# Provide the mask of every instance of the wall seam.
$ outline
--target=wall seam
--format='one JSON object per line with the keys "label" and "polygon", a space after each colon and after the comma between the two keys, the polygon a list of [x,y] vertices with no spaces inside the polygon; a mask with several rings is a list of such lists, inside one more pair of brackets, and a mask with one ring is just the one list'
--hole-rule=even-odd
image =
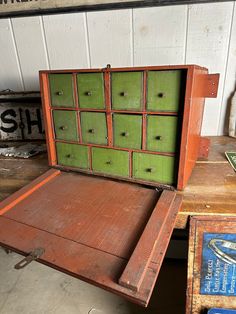
{"label": "wall seam", "polygon": [[12,22],[12,19],[9,19],[9,23],[11,35],[13,40],[14,48],[16,56],[16,60],[17,64],[20,77],[22,88],[24,92],[25,90],[25,84],[24,82],[22,70],[20,62],[19,54],[17,46],[16,41],[15,35]]}
{"label": "wall seam", "polygon": [[223,84],[221,102],[220,100],[221,105],[220,112],[218,120],[217,135],[221,135],[222,135],[224,132],[224,128],[222,133],[222,134],[221,134],[220,129],[221,124],[220,122],[222,118],[223,110],[223,102],[225,91],[225,87],[227,75],[227,73],[229,62],[229,57],[231,42],[232,31],[233,27],[234,19],[235,6],[235,2],[233,2],[233,8],[231,17],[231,21],[229,35],[228,42],[227,55],[225,65],[225,71],[223,80]]}
{"label": "wall seam", "polygon": [[186,27],[185,38],[185,42],[184,57],[184,64],[186,64],[187,60],[187,50],[188,40],[189,24],[189,5],[187,5],[186,20]]}
{"label": "wall seam", "polygon": [[84,14],[84,19],[85,35],[86,48],[87,54],[87,59],[88,67],[91,68],[91,58],[90,43],[89,36],[88,21],[88,17],[86,11]]}
{"label": "wall seam", "polygon": [[134,19],[133,17],[134,11],[135,10],[131,9],[130,18],[130,37],[131,53],[131,66],[134,66]]}
{"label": "wall seam", "polygon": [[49,56],[47,41],[46,37],[46,33],[45,29],[44,20],[42,16],[40,16],[40,21],[42,33],[44,47],[46,56],[46,60],[48,69],[51,69],[51,66]]}

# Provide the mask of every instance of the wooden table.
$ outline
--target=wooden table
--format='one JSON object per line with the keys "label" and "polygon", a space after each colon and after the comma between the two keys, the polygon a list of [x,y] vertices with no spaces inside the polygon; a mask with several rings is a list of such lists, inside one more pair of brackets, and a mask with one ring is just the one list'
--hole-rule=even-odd
{"label": "wooden table", "polygon": [[[236,140],[228,137],[211,137],[211,142],[210,153],[208,159],[198,161],[188,184],[184,191],[179,193],[184,195],[183,209],[179,212],[176,224],[176,229],[186,229],[189,215],[221,215],[236,216],[236,174],[226,159],[224,153],[226,151],[236,151]],[[0,157],[0,200],[5,198],[25,185],[49,169],[47,162],[47,154],[41,154],[41,155],[28,159],[23,160],[10,157]]]}

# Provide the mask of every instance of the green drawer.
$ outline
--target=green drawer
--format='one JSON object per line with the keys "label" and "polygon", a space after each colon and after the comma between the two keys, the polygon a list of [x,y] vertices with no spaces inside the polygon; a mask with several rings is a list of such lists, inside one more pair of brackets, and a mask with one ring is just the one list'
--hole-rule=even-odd
{"label": "green drawer", "polygon": [[119,176],[128,177],[129,175],[129,153],[125,151],[121,151],[117,150],[102,148],[92,148],[92,165],[93,171],[102,173],[107,174],[105,173]]}
{"label": "green drawer", "polygon": [[133,152],[133,178],[140,179],[148,181],[153,181],[165,184],[175,184],[175,161],[174,157],[165,156],[143,153],[139,153]]}
{"label": "green drawer", "polygon": [[105,107],[104,86],[103,73],[82,73],[77,75],[77,86],[78,90],[79,104],[80,108],[87,108],[104,109]]}
{"label": "green drawer", "polygon": [[53,114],[55,137],[56,139],[67,140],[71,140],[75,141],[78,140],[78,136],[77,117],[77,112],[75,111],[55,110],[54,109]]}
{"label": "green drawer", "polygon": [[88,155],[88,147],[75,144],[61,143],[57,142],[56,145],[57,156],[58,164],[67,166],[76,167],[87,169],[89,168]]}
{"label": "green drawer", "polygon": [[81,112],[81,119],[82,139],[84,143],[87,143],[100,144],[107,145],[107,128],[106,117],[105,113],[85,112]]}
{"label": "green drawer", "polygon": [[142,103],[142,96],[143,72],[118,72],[111,74],[112,90],[112,108],[120,110],[140,110]]}
{"label": "green drawer", "polygon": [[147,110],[152,111],[178,111],[180,101],[181,83],[181,70],[173,70],[171,71],[149,71],[147,79]]}
{"label": "green drawer", "polygon": [[147,150],[163,152],[175,152],[176,149],[177,135],[178,118],[174,116],[148,116],[147,119]]}
{"label": "green drawer", "polygon": [[49,74],[50,96],[51,94],[51,106],[56,107],[75,107],[73,89],[73,82],[72,75],[70,74]]}
{"label": "green drawer", "polygon": [[114,114],[113,116],[114,140],[114,146],[120,147],[137,149],[141,149],[142,137],[142,116],[137,115],[119,114]]}

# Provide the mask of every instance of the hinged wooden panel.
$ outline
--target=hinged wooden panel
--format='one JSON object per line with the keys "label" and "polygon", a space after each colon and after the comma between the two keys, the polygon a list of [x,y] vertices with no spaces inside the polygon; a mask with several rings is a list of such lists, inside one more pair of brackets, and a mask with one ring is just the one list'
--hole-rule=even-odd
{"label": "hinged wooden panel", "polygon": [[[172,191],[158,192],[154,189],[146,188],[138,185],[74,173],[62,172],[55,170],[50,170],[27,187],[14,194],[0,204],[0,244],[24,255],[28,255],[39,247],[44,250],[38,261],[125,297],[136,303],[147,306],[166,251],[182,199]],[[131,274],[130,287],[123,284],[124,278],[128,278]]]}

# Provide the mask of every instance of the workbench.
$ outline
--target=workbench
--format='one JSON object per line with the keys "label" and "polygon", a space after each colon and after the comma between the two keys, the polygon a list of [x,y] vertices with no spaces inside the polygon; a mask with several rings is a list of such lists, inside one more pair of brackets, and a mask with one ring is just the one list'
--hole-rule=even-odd
{"label": "workbench", "polygon": [[[236,151],[236,140],[225,136],[218,137],[210,137],[211,142],[209,155],[207,159],[198,160],[188,184],[184,191],[178,193],[183,195],[184,199],[182,208],[178,215],[175,227],[177,229],[186,229],[188,221],[188,217],[192,215],[221,215],[236,216],[236,175],[233,169],[228,162],[225,156],[225,151]],[[27,159],[20,159],[9,157],[0,157],[1,166],[0,169],[0,200],[2,200],[45,172],[49,169],[46,153]]]}

